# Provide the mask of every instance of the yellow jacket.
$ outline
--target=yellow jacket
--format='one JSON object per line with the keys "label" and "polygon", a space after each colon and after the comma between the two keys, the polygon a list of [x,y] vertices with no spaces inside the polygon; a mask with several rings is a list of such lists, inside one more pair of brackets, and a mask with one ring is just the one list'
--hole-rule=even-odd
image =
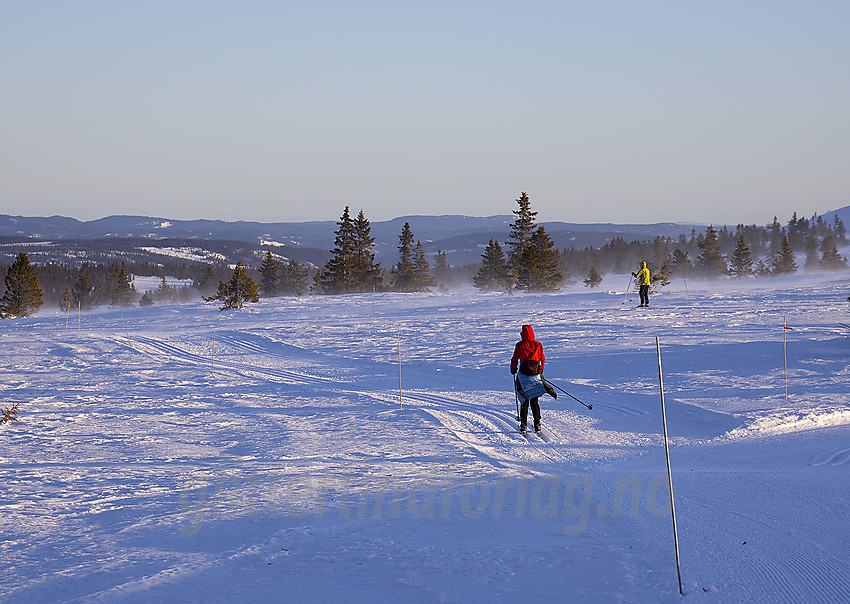
{"label": "yellow jacket", "polygon": [[641,263],[641,270],[636,274],[633,273],[637,282],[641,285],[650,285],[650,272],[645,261]]}

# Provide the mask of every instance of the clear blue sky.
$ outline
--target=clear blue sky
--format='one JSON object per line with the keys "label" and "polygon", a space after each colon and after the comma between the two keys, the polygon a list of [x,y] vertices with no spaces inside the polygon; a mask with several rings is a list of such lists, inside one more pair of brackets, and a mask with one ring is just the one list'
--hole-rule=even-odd
{"label": "clear blue sky", "polygon": [[170,1],[0,1],[0,213],[31,215],[61,214],[87,220],[113,214],[276,221],[336,220],[347,203],[374,221],[410,214],[462,214],[480,216],[511,213],[521,191],[528,191],[539,219],[584,222],[764,222],[777,215],[822,213],[850,203],[850,1],[685,1],[477,2]]}

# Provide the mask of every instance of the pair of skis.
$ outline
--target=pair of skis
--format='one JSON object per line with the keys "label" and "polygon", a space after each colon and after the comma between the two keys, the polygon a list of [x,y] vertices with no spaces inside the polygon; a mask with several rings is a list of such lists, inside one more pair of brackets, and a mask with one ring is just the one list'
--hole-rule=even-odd
{"label": "pair of skis", "polygon": [[[565,394],[589,410],[592,410],[592,404],[587,404],[555,384],[545,379],[541,374],[541,378],[547,391],[553,398],[557,398],[556,393],[552,389],[553,387]],[[527,431],[522,429],[521,419],[518,398],[518,392],[519,390],[516,377],[514,377],[514,385],[516,409],[516,414],[515,418],[518,423],[518,430],[525,436]],[[542,435],[542,430],[538,428],[534,430],[538,435]]]}

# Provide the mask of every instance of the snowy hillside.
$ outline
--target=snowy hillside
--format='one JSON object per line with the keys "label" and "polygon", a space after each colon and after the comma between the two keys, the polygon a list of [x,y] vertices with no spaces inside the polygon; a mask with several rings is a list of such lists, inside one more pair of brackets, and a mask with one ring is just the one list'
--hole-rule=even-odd
{"label": "snowy hillside", "polygon": [[[850,284],[847,273],[713,283],[675,282],[645,310],[624,295],[624,283],[606,279],[599,291],[575,287],[550,295],[448,294],[390,294],[270,299],[231,313],[202,303],[63,316],[46,311],[34,319],[0,321],[0,408],[20,402],[20,422],[0,427],[3,503],[0,518],[1,602],[571,602],[679,602],[662,430],[655,337],[660,337],[684,593],[690,602],[850,602],[850,402],[847,395],[850,365]],[[508,363],[522,323],[531,323],[545,348],[547,378],[594,408],[589,410],[569,398],[543,399],[543,436],[518,434]],[[783,337],[787,338],[787,400],[783,367]]]}

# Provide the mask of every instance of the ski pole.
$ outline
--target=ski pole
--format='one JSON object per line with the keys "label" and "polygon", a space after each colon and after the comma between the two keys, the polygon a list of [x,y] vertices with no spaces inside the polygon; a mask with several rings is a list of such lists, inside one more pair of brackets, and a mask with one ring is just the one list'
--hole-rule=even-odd
{"label": "ski pole", "polygon": [[631,285],[633,277],[630,277],[628,286],[625,293],[624,300],[621,304],[625,304],[629,293],[631,288]]}
{"label": "ski pole", "polygon": [[521,420],[519,407],[518,400],[518,395],[516,385],[516,378],[514,375],[514,390],[515,394],[516,410],[517,411],[516,416],[516,421],[520,422]]}
{"label": "ski pole", "polygon": [[583,402],[574,396],[564,390],[549,380],[545,381],[555,388],[581,404],[589,410],[593,409],[592,408],[592,404],[587,404]]}

